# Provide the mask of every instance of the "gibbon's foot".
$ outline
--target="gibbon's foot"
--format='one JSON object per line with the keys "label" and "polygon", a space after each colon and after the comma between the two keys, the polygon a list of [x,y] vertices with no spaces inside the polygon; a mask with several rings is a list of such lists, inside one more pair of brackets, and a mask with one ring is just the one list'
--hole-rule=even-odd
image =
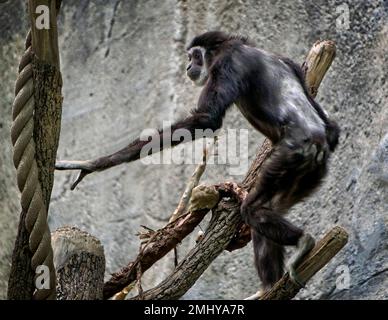
{"label": "gibbon's foot", "polygon": [[290,279],[301,287],[305,287],[305,284],[300,278],[296,272],[296,268],[299,266],[303,259],[306,255],[308,253],[313,249],[315,245],[315,241],[314,239],[310,234],[306,233],[299,240],[297,246],[297,250],[298,250],[294,256],[290,259],[289,268],[289,273]]}
{"label": "gibbon's foot", "polygon": [[262,290],[260,290],[258,291],[252,295],[244,299],[245,300],[257,300],[261,298],[266,291]]}
{"label": "gibbon's foot", "polygon": [[84,177],[94,171],[95,171],[95,169],[91,161],[57,161],[55,165],[55,169],[58,170],[81,170],[79,174],[74,182],[71,186],[70,190],[74,190],[77,185],[82,181]]}

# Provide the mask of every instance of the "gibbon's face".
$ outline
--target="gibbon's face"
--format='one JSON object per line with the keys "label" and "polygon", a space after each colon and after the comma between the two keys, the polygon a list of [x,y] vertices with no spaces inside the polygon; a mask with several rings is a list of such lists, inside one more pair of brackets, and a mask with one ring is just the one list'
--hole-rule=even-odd
{"label": "gibbon's face", "polygon": [[188,52],[189,63],[187,67],[187,75],[195,84],[199,86],[203,86],[206,82],[208,78],[208,72],[206,62],[204,58],[205,56],[205,49],[201,47],[192,47]]}

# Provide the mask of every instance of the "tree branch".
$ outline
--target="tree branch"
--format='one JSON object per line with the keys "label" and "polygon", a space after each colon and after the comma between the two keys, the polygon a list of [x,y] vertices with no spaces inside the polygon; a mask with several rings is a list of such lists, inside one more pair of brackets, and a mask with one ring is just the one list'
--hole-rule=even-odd
{"label": "tree branch", "polygon": [[[193,190],[194,205],[189,205],[192,211],[180,216],[175,220],[168,224],[163,228],[153,232],[152,238],[139,253],[136,259],[118,272],[114,273],[111,278],[105,283],[103,293],[104,299],[108,299],[120,291],[123,291],[119,294],[117,299],[121,299],[131,287],[131,283],[136,280],[136,265],[141,263],[141,269],[143,273],[175,247],[189,234],[193,231],[196,226],[200,223],[209,210],[209,206],[216,207],[220,197],[229,197],[240,203],[247,193],[234,183],[230,183],[226,182],[216,186],[208,187],[208,195],[202,186],[197,187],[200,191]],[[202,197],[201,201],[194,199]]]}
{"label": "tree branch", "polygon": [[[181,262],[176,268],[172,274],[155,288],[144,292],[141,298],[146,300],[169,299],[178,299],[187,292],[207,268],[212,261],[224,250],[234,235],[236,226],[240,220],[240,215],[235,213],[239,211],[239,205],[234,201],[221,201],[213,213],[212,218],[203,239],[199,241],[196,245]],[[138,296],[133,299],[141,299]]]}
{"label": "tree branch", "polygon": [[123,289],[136,279],[136,264],[141,263],[141,269],[143,273],[150,268],[153,264],[164,256],[194,230],[194,229],[204,217],[210,209],[206,209],[193,212],[190,212],[179,217],[174,221],[158,231],[151,243],[145,248],[144,252],[141,252],[134,262],[129,263],[126,267],[122,268],[119,272],[114,273],[110,279],[104,284],[103,292],[104,300],[109,298],[119,291]]}

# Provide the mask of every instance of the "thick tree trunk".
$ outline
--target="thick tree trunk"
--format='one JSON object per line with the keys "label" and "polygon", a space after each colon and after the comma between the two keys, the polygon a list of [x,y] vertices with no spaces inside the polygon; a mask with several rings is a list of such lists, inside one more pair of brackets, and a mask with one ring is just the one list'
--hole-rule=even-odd
{"label": "thick tree trunk", "polygon": [[[26,41],[26,49],[30,48],[22,59],[19,68],[20,73],[27,63],[32,64],[33,96],[35,105],[33,119],[33,138],[35,142],[35,157],[38,168],[38,177],[45,207],[48,211],[53,183],[55,161],[59,138],[62,100],[61,88],[62,84],[59,62],[57,28],[56,17],[62,0],[29,0],[29,6],[31,29]],[[8,299],[31,299],[36,288],[34,279],[35,273],[31,266],[32,253],[29,247],[30,236],[26,226],[26,212],[22,211],[20,215],[19,227],[12,258],[12,263],[8,287]],[[50,29],[37,29],[35,9],[39,5],[46,5],[50,10]],[[50,268],[50,290],[55,287],[55,275],[50,252],[45,264]],[[55,294],[51,291],[50,298],[54,298]],[[48,225],[44,234],[49,234]],[[21,89],[16,87],[16,91]]]}

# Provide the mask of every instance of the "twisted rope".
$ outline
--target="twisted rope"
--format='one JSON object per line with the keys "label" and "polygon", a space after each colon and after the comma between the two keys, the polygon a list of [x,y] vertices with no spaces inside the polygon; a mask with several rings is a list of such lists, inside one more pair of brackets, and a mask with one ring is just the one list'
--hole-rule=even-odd
{"label": "twisted rope", "polygon": [[22,57],[19,64],[19,72],[15,87],[15,96],[12,113],[13,122],[11,130],[11,138],[14,149],[13,158],[14,165],[17,170],[17,184],[21,194],[21,206],[23,211],[26,212],[25,222],[25,226],[29,235],[29,248],[32,254],[31,263],[31,267],[34,272],[39,265],[44,265],[48,267],[50,271],[50,277],[49,281],[50,285],[50,289],[39,289],[35,290],[33,298],[38,300],[51,299],[55,299],[55,271],[53,263],[53,253],[51,245],[51,236],[47,221],[47,206],[43,197],[42,188],[38,177],[39,171],[36,159],[36,148],[33,134],[34,128],[34,111],[35,107],[33,73],[33,67],[32,63],[33,57],[31,45],[31,30],[26,37],[25,52]]}

